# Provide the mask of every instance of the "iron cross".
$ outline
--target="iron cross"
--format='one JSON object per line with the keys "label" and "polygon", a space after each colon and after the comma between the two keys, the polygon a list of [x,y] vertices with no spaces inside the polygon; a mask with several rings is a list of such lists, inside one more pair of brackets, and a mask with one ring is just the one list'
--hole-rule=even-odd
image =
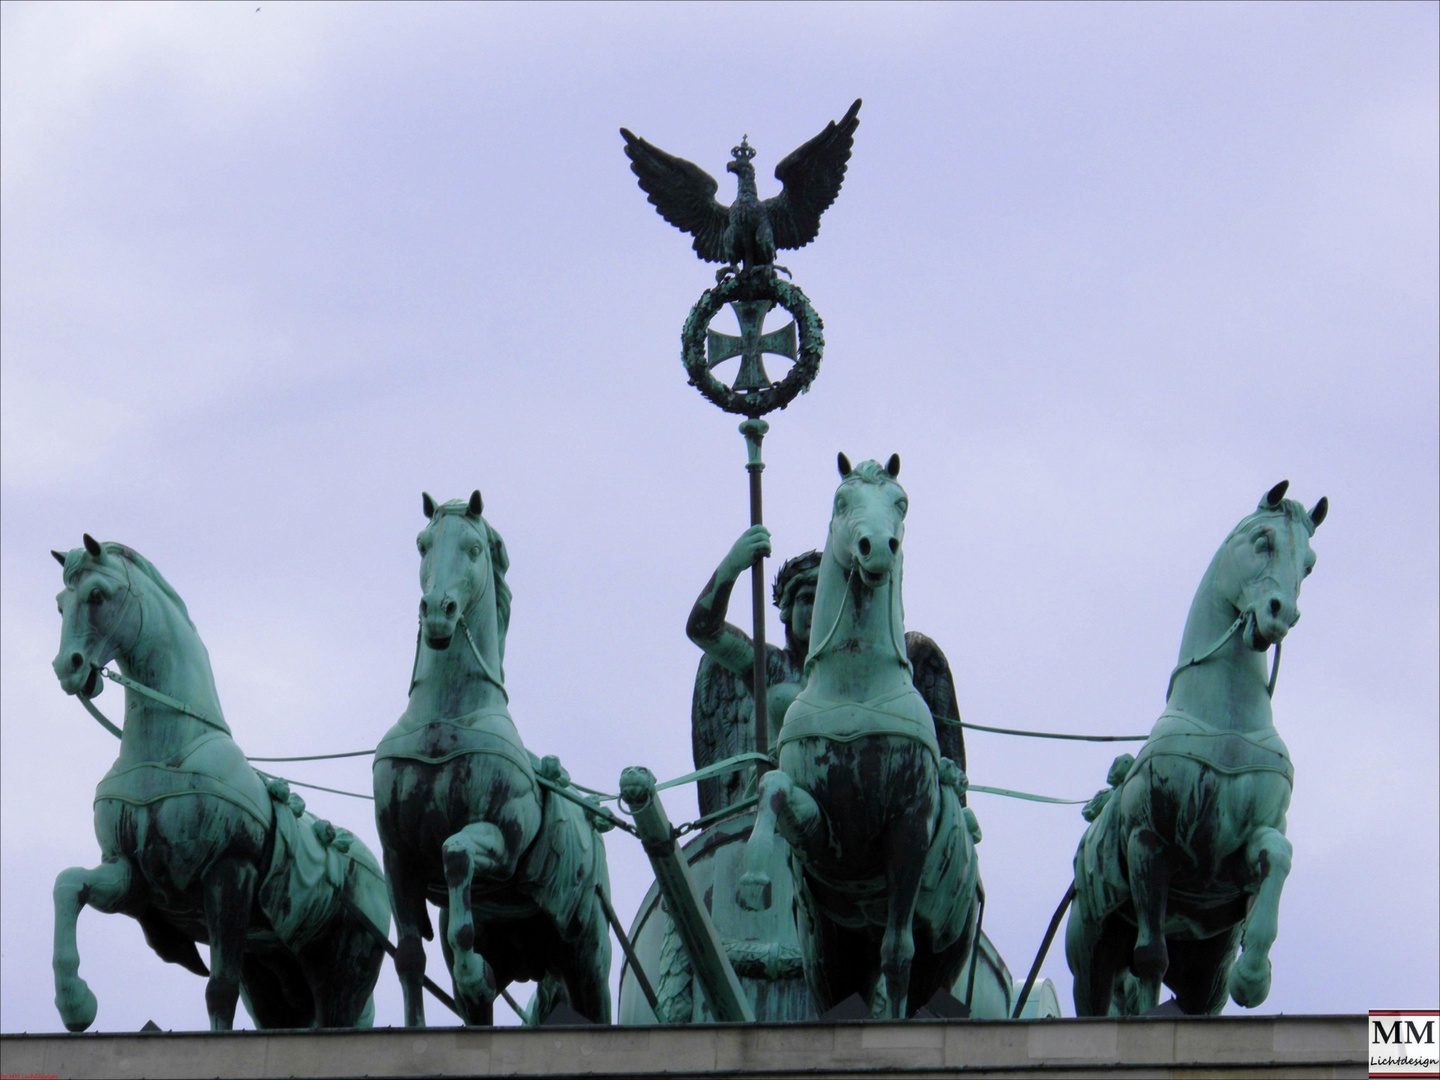
{"label": "iron cross", "polygon": [[737,355],[741,357],[740,369],[732,388],[737,391],[765,390],[772,385],[763,363],[762,353],[784,356],[794,362],[797,357],[796,324],[792,321],[777,331],[762,333],[764,319],[774,304],[770,300],[738,301],[731,304],[740,327],[740,337],[707,330],[707,366],[711,368]]}

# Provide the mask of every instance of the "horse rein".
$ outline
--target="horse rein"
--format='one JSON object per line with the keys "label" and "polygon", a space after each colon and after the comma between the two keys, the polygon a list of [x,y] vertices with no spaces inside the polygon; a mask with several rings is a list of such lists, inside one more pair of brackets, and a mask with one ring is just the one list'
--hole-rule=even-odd
{"label": "horse rein", "polygon": [[[119,672],[113,671],[106,667],[97,667],[99,674],[123,687],[190,717],[216,730],[230,734],[227,728],[187,705]],[[119,630],[130,603],[139,604],[140,628],[136,635],[143,631],[144,607],[139,603],[141,596],[134,588],[129,562],[122,557],[121,562],[125,575],[125,596],[122,609],[111,630],[102,640],[99,652],[104,653]],[[94,704],[92,699],[82,694],[76,694],[81,703],[96,721],[118,738],[123,738],[123,730],[107,718]]]}
{"label": "horse rein", "polygon": [[[457,617],[457,625],[463,631],[465,639],[480,668],[483,677],[498,689],[508,705],[509,696],[501,678],[493,671],[476,644],[470,631],[468,623],[463,613]],[[492,564],[482,587],[468,608],[473,609],[486,595],[492,586],[494,578],[494,568]],[[412,666],[412,674],[408,693],[413,691],[415,686],[421,647],[423,643],[423,631],[417,631],[417,645],[415,662]],[[494,560],[488,552],[488,538],[481,536],[482,542],[487,546],[487,560]]]}
{"label": "horse rein", "polygon": [[457,621],[485,678],[498,688],[508,705],[509,700],[508,693],[501,680],[492,670],[477,646],[471,634],[468,624],[462,614]]}
{"label": "horse rein", "polygon": [[[1215,655],[1245,623],[1250,614],[1242,611],[1232,623],[1212,645],[1202,653],[1176,666],[1170,675],[1165,698],[1167,704],[1172,694],[1176,678],[1184,670],[1204,663]],[[1276,642],[1274,647],[1275,651],[1270,675],[1266,688],[1267,697],[1272,698],[1278,677],[1282,642]]]}
{"label": "horse rein", "polygon": [[[840,602],[837,606],[836,615],[829,629],[817,645],[808,651],[805,666],[807,673],[811,662],[823,656],[828,648],[844,617],[845,611],[845,604]],[[894,594],[888,619],[891,643],[896,647],[897,657],[904,667],[909,665],[908,656],[895,634]],[[848,590],[857,572],[857,568],[853,566],[845,572],[845,582]],[[895,587],[893,578],[887,583]]]}
{"label": "horse rein", "polygon": [[[174,698],[164,694],[107,667],[99,669],[101,675],[125,688],[190,717],[226,735],[231,734],[226,727]],[[117,737],[123,737],[123,730],[111,721],[95,706],[91,698],[76,694],[81,703],[99,723]]]}
{"label": "horse rein", "polygon": [[[122,557],[120,561],[125,577],[125,592],[121,609],[111,629],[105,636],[96,652],[102,655],[108,650],[123,624],[124,617],[132,603],[138,603],[142,596],[134,590],[129,561]],[[143,605],[139,605],[140,626],[137,630],[137,642],[143,630],[144,614]]]}

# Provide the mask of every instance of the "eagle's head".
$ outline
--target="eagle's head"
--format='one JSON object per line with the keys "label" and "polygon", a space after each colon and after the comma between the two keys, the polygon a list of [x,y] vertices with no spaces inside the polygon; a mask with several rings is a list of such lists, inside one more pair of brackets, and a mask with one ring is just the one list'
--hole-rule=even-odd
{"label": "eagle's head", "polygon": [[736,173],[738,177],[753,180],[755,175],[752,160],[755,155],[755,151],[748,143],[748,135],[742,137],[742,144],[732,148],[733,160],[726,165],[727,170]]}

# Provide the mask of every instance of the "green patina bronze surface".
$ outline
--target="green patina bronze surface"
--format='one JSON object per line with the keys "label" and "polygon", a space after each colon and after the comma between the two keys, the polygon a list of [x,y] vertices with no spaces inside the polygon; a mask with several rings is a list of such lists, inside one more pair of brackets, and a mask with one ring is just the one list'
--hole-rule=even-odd
{"label": "green patina bronze surface", "polygon": [[[784,186],[780,195],[761,201],[756,188],[753,150],[744,138],[726,168],[737,176],[736,200],[728,207],[716,201],[717,181],[695,164],[669,154],[622,128],[625,152],[642,189],[664,219],[693,236],[693,249],[702,260],[724,263],[714,288],[706,291],[692,309],[682,331],[682,358],[690,382],[721,409],[754,418],[784,407],[813,383],[823,352],[823,324],[800,288],[777,277],[776,250],[804,247],[818,235],[821,216],[839,194],[852,148],[861,102],[856,100],[846,114],[782,160],[774,173]],[[741,333],[737,336],[710,330],[710,322],[726,303],[734,310]],[[773,382],[762,360],[767,353],[794,361],[785,377]],[[777,306],[787,311],[795,321],[768,333],[763,328],[766,315]],[[738,372],[728,386],[712,373],[716,365],[739,356]]]}
{"label": "green patina bronze surface", "polygon": [[753,161],[755,154],[746,137],[732,151],[732,161],[725,167],[738,178],[735,203],[725,207],[714,198],[719,186],[716,180],[695,164],[669,154],[622,128],[625,152],[642,189],[664,219],[694,237],[693,248],[701,260],[728,264],[720,273],[773,267],[776,250],[803,247],[817,236],[821,216],[839,193],[851,152],[861,101],[857,99],[839,122],[832,122],[819,134],[784,158],[774,172],[784,186],[781,195],[763,201],[758,198]]}
{"label": "green patina bronze surface", "polygon": [[424,495],[425,526],[417,541],[421,556],[420,629],[407,709],[378,745],[373,770],[376,816],[398,929],[396,967],[402,983],[407,1026],[423,1025],[424,950],[420,938],[433,936],[427,902],[439,906],[441,945],[453,978],[456,1003],[468,1024],[492,1024],[494,998],[513,981],[538,981],[535,1023],[563,1004],[595,1023],[609,1023],[610,932],[598,890],[608,895],[609,879],[600,823],[554,757],[539,759],[528,753],[510,716],[503,676],[504,645],[512,597],[504,575],[510,561],[502,538],[483,518],[479,491],[469,498],[439,505]]}
{"label": "green patina bronze surface", "polygon": [[934,715],[917,687],[904,627],[901,595],[903,522],[909,501],[897,481],[899,458],[852,466],[840,455],[841,482],[818,577],[803,688],[788,707],[778,741],[779,768],[761,779],[759,809],[736,899],[746,910],[764,911],[774,903],[772,838],[777,828],[792,850],[806,978],[818,1012],[823,1012],[856,992],[868,1000],[871,1016],[900,1018],[911,1015],[936,993],[953,986],[976,941],[978,875],[972,814],[962,805],[963,773],[956,761],[942,756]]}
{"label": "green patina bronze surface", "polygon": [[[737,975],[757,1021],[813,1021],[819,1017],[805,981],[788,851],[784,845],[774,845],[769,871],[772,887],[772,906],[756,913],[737,905],[734,895],[744,871],[745,844],[751,834],[755,817],[752,810],[716,823],[686,843],[681,853],[730,964]],[[686,1024],[718,1020],[695,979],[690,957],[671,916],[675,905],[656,883],[641,902],[630,933],[640,964],[654,982],[659,1008],[650,1008],[631,964],[621,969],[616,1021],[622,1024]],[[1011,1015],[1019,989],[995,947],[982,932],[972,956],[976,969],[973,983],[966,963],[948,993],[968,1005],[971,1018],[1003,1020]],[[1058,1000],[1050,980],[1043,980],[1027,1000],[1024,1017],[1060,1016]]]}
{"label": "green patina bronze surface", "polygon": [[[751,637],[725,619],[735,581],[761,557],[771,554],[770,533],[763,524],[747,528],[730,548],[693,606],[686,624],[686,634],[704,653],[696,674],[692,706],[692,742],[696,769],[755,748],[753,680],[755,651]],[[778,734],[778,721],[800,688],[808,646],[820,552],[811,551],[787,560],[778,573],[771,591],[785,629],[785,645],[765,647],[771,746]],[[747,769],[699,782],[699,799],[701,815],[713,813],[737,801],[743,789],[754,784],[754,769]]]}
{"label": "green patina bronze surface", "polygon": [[[681,332],[682,359],[690,384],[725,411],[754,418],[785,407],[800,394],[807,391],[818,372],[824,349],[823,322],[801,289],[764,268],[754,268],[726,278],[704,292],[689,313]],[[738,338],[709,329],[712,320],[728,302],[734,311],[742,333]],[[766,353],[795,361],[781,380],[772,382],[762,363]],[[778,305],[795,320],[775,331],[762,333],[765,316]],[[716,366],[738,355],[742,359],[734,382],[728,386],[713,374]]]}
{"label": "green patina bronze surface", "polygon": [[[1137,1014],[1156,1007],[1162,982],[1174,991],[1180,1008],[1189,1014],[1219,1014],[1227,996],[1251,1009],[1265,1001],[1271,983],[1270,949],[1277,935],[1280,894],[1291,866],[1292,847],[1283,833],[1295,776],[1287,749],[1273,726],[1271,702],[1280,643],[1298,619],[1298,593],[1315,560],[1309,540],[1329,509],[1324,498],[1308,513],[1301,503],[1285,499],[1283,482],[1231,531],[1204,575],[1191,607],[1164,711],[1138,755],[1118,757],[1103,791],[1084,808],[1089,825],[1075,857],[1075,897],[1065,937],[1078,1015]],[[1276,666],[1267,679],[1264,651],[1274,646]]]}
{"label": "green patina bronze surface", "polygon": [[625,769],[620,782],[621,799],[634,818],[639,836],[653,867],[662,893],[669,899],[670,918],[714,1018],[728,1022],[752,1021],[757,1018],[732,966],[713,920],[709,917],[701,894],[675,842],[674,830],[657,797],[655,778],[647,769],[634,767]]}
{"label": "green patina bronze surface", "polygon": [[[389,907],[378,863],[359,840],[311,814],[283,781],[267,780],[254,770],[231,737],[216,694],[207,653],[180,597],[146,559],[122,544],[99,544],[86,535],[83,547],[55,556],[64,568],[65,587],[58,597],[63,632],[54,667],[63,689],[88,701],[103,689],[102,670],[114,660],[127,687],[119,758],[97,787],[93,814],[103,862],[96,869],[67,869],[56,878],[54,968],[57,1006],[67,1029],[84,1031],[96,1018],[97,1001],[80,975],[76,925],[83,906],[135,916],[158,956],[208,978],[206,997],[212,1029],[229,1030],[239,998],[261,1028],[368,1026],[374,1012],[371,997],[384,953],[362,918],[383,929],[389,925]],[[212,966],[203,964],[195,943],[208,943]]]}
{"label": "green patina bronze surface", "polygon": [[[757,1018],[770,1021],[814,1019],[819,1013],[807,986],[794,906],[794,885],[786,847],[772,844],[765,874],[770,886],[770,904],[752,911],[735,900],[745,869],[745,843],[752,834],[755,813],[740,812],[710,827],[684,850],[705,906]],[[744,632],[724,620],[734,582],[759,556],[771,553],[770,533],[762,526],[752,526],[736,540],[698,597],[687,622],[687,635],[706,652],[697,671],[692,713],[692,735],[697,769],[750,749],[753,744],[751,681],[754,644]],[[703,993],[695,993],[693,964],[672,915],[684,900],[657,883],[637,917],[632,933],[643,964],[654,973],[660,1009],[651,1009],[622,977],[620,1015],[622,1023],[691,1022],[716,1018]],[[792,733],[786,711],[802,689],[822,554],[812,550],[786,561],[770,590],[786,630],[785,647],[769,646],[768,685],[772,745],[780,739],[779,718],[786,718],[786,739]],[[923,634],[905,633],[903,645],[913,673],[894,698],[906,702],[916,690],[928,708],[929,737],[920,739],[962,767],[948,774],[958,791],[961,816],[965,817],[962,775],[965,756],[953,679],[942,651]],[[970,1006],[970,1016],[997,1018],[1007,1017],[1015,995],[1007,968],[983,936],[973,987],[966,967],[949,991]],[[754,769],[746,768],[700,782],[701,814],[714,814],[735,805],[756,789]],[[1053,990],[1046,983],[1026,1014],[1056,1015]],[[877,702],[874,723],[886,725],[886,702]],[[978,842],[972,814],[965,825]],[[914,734],[908,724],[901,737]]]}

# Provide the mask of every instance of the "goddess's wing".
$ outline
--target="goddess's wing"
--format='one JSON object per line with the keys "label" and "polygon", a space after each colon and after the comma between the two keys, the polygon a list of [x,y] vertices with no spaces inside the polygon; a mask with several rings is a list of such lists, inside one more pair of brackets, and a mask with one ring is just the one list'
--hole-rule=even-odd
{"label": "goddess's wing", "polygon": [[[692,743],[694,763],[697,769],[754,749],[754,706],[747,679],[728,670],[708,655],[703,655],[697,670],[692,701]],[[697,792],[701,816],[717,811],[738,800],[750,774],[750,770],[739,770],[728,774],[700,781]]]}
{"label": "goddess's wing", "polygon": [[937,643],[923,634],[912,631],[905,634],[907,652],[913,668],[913,683],[930,708],[941,753],[966,770],[966,754],[954,679],[947,659]]}

